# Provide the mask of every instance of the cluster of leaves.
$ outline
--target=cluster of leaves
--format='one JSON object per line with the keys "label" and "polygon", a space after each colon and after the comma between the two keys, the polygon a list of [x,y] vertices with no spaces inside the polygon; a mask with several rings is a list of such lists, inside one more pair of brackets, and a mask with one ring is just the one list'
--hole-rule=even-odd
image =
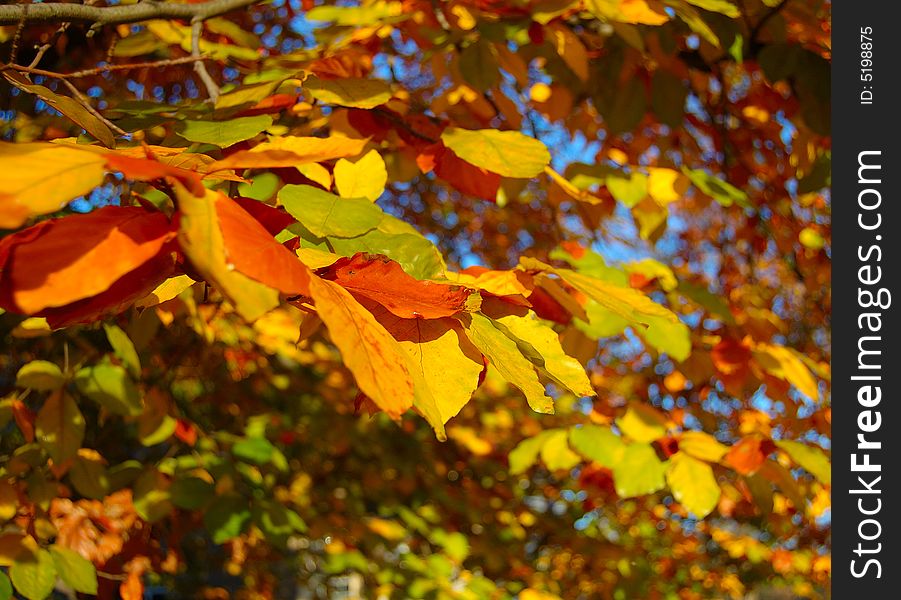
{"label": "cluster of leaves", "polygon": [[2,71],[9,92],[0,145],[0,328],[7,351],[0,362],[0,597],[46,598],[56,589],[135,600],[151,585],[218,596],[292,598],[299,586],[325,598],[342,586],[368,597],[467,598],[737,598],[766,582],[809,598],[823,597],[829,578],[829,196],[829,7],[814,1],[641,0],[365,1],[355,6],[278,1],[190,23],[173,19],[91,27],[23,22],[3,29],[13,59]]}

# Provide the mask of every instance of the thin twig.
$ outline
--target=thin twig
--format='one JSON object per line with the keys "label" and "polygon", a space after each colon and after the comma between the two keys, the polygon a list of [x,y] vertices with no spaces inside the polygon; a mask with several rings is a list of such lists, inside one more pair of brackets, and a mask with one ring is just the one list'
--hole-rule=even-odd
{"label": "thin twig", "polygon": [[203,25],[203,18],[199,17],[195,17],[192,21],[192,57],[199,59],[194,64],[194,70],[200,78],[204,85],[208,93],[210,100],[215,103],[220,93],[220,89],[207,70],[205,64],[200,60],[200,41]]}
{"label": "thin twig", "polygon": [[[28,66],[32,68],[37,67],[45,54],[57,41],[62,34],[67,30],[71,23],[70,21],[62,24],[48,41],[38,48],[36,55]],[[10,60],[9,63],[15,63],[15,60]]]}
{"label": "thin twig", "polygon": [[110,129],[119,135],[124,136],[128,135],[128,133],[117,126],[106,118],[92,106],[88,98],[83,95],[71,82],[66,79],[61,79],[62,83],[71,91],[80,104],[93,115],[101,121]]}
{"label": "thin twig", "polygon": [[0,66],[0,71],[7,70],[12,70],[61,79],[74,79],[94,76],[107,72],[147,68],[156,68],[196,62],[208,58],[203,56],[190,56],[149,62],[108,65],[69,73],[62,73],[26,66],[11,64]]}

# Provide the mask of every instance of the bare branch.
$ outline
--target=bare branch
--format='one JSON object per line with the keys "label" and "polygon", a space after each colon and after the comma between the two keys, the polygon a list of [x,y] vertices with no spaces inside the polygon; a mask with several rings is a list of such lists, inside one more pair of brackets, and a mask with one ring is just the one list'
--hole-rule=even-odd
{"label": "bare branch", "polygon": [[82,22],[100,24],[110,24],[133,23],[151,19],[206,19],[221,15],[236,9],[263,2],[264,0],[212,0],[196,4],[188,4],[161,2],[154,0],[145,0],[135,4],[101,7],[78,4],[60,3],[43,3],[4,5],[0,6],[0,25],[16,24],[22,21],[29,22]]}

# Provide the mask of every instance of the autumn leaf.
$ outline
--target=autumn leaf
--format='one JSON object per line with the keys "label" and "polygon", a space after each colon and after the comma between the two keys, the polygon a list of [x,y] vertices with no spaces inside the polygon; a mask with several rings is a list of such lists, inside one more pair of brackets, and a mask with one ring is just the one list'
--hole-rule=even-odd
{"label": "autumn leaf", "polygon": [[490,130],[469,130],[454,128],[448,128],[440,135],[445,146],[454,152],[456,156],[471,164],[502,176],[527,178],[534,177],[541,173],[550,161],[550,155],[546,147],[539,141],[528,137],[518,132]]}
{"label": "autumn leaf", "polygon": [[391,98],[391,88],[386,82],[375,79],[350,78],[334,79],[321,79],[312,75],[304,81],[303,89],[308,92],[314,98],[324,103],[363,109],[370,109],[385,103]]}
{"label": "autumn leaf", "polygon": [[254,168],[295,167],[301,164],[355,156],[361,153],[368,141],[367,139],[356,139],[339,136],[325,138],[284,136],[274,138],[267,142],[260,143],[249,150],[240,150],[210,166],[211,171],[240,168]]}
{"label": "autumn leaf", "polygon": [[355,295],[375,301],[397,316],[407,319],[434,319],[452,316],[462,311],[472,311],[478,308],[478,296],[465,287],[417,280],[405,273],[397,263],[385,257],[359,253],[350,258],[342,258],[329,267],[323,276],[334,281]]}
{"label": "autumn leaf", "polygon": [[360,388],[381,409],[396,419],[412,407],[415,395],[413,378],[408,365],[409,357],[398,343],[372,315],[355,300],[351,294],[335,282],[314,277],[310,279],[309,289],[319,315],[331,334],[332,340],[341,352],[347,366],[353,374]]}
{"label": "autumn leaf", "polygon": [[[36,314],[45,309],[61,307],[104,293],[117,281],[164,252],[166,245],[174,236],[174,231],[165,215],[134,207],[108,206],[86,215],[73,215],[44,222],[6,237],[0,243],[0,305],[24,314]],[[96,268],[102,262],[103,268]]]}
{"label": "autumn leaf", "polygon": [[469,313],[460,317],[468,337],[506,381],[514,385],[524,393],[530,407],[537,412],[550,414],[554,412],[553,400],[546,395],[544,387],[540,382],[534,366],[522,353],[513,340],[508,337],[487,317],[478,313]]}
{"label": "autumn leaf", "polygon": [[352,162],[346,159],[339,159],[336,164],[334,170],[335,185],[341,197],[346,198],[366,198],[373,201],[377,200],[384,190],[387,179],[387,173],[384,161],[379,153],[375,150],[371,150],[356,161]]}
{"label": "autumn leaf", "polygon": [[[0,228],[9,229],[19,227],[30,217],[51,213],[61,209],[68,202],[90,191],[102,183],[105,170],[103,156],[65,145],[36,142],[27,144],[15,144],[0,141],[0,158],[4,166],[0,180]],[[44,166],[53,164],[55,168],[48,171]]]}
{"label": "autumn leaf", "polygon": [[721,494],[721,490],[714,476],[712,468],[708,464],[681,452],[677,452],[670,458],[666,476],[667,482],[678,502],[699,518],[703,518],[709,515],[716,506]]}
{"label": "autumn leaf", "polygon": [[[253,321],[279,304],[279,299],[277,290],[256,281],[251,277],[229,267],[223,229],[220,223],[218,202],[230,203],[231,200],[213,191],[207,191],[204,197],[196,197],[176,183],[175,188],[178,201],[179,244],[196,270],[225,296],[245,319]],[[227,205],[222,212],[226,215],[226,220],[236,217],[240,221],[242,215]],[[256,222],[244,213],[248,221]]]}

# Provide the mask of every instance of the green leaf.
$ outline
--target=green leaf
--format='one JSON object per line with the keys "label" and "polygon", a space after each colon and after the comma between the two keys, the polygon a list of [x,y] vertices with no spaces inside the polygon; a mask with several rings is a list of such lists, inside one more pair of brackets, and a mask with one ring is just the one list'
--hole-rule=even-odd
{"label": "green leaf", "polygon": [[204,514],[204,526],[210,533],[215,544],[222,544],[240,535],[252,515],[245,498],[235,495],[227,495],[217,499]]}
{"label": "green leaf", "polygon": [[13,592],[12,585],[7,575],[0,570],[0,600],[10,600],[13,596]]}
{"label": "green leaf", "polygon": [[616,491],[621,498],[635,497],[653,493],[664,488],[664,476],[667,466],[659,460],[652,446],[648,444],[635,443],[626,446],[618,462],[613,468],[613,473]]}
{"label": "green leaf", "polygon": [[617,436],[609,427],[590,424],[569,428],[569,442],[573,448],[584,456],[605,467],[611,468],[620,462],[626,446],[621,437]]}
{"label": "green leaf", "polygon": [[187,478],[175,480],[169,490],[171,500],[174,505],[180,508],[191,510],[197,510],[204,506],[207,502],[215,496],[215,485],[197,477],[185,477]]}
{"label": "green leaf", "polygon": [[535,177],[543,171],[550,161],[550,155],[546,147],[542,142],[516,131],[500,131],[491,129],[469,130],[450,127],[444,130],[441,136],[443,143],[460,158],[476,166],[506,177],[523,178]]}
{"label": "green leaf", "polygon": [[670,459],[666,475],[667,482],[676,500],[688,510],[699,518],[703,518],[710,514],[717,504],[721,494],[721,489],[717,483],[712,468],[708,464],[681,452],[677,452]]}
{"label": "green leaf", "polygon": [[272,126],[272,118],[268,115],[258,115],[249,117],[244,117],[223,121],[185,120],[177,124],[176,131],[183,138],[192,142],[213,144],[222,148],[226,148],[240,142],[254,137]]}
{"label": "green leaf", "polygon": [[384,81],[376,79],[352,78],[330,79],[320,79],[311,75],[303,84],[303,89],[307,91],[316,99],[323,103],[363,109],[370,109],[386,103],[392,96],[390,85]]}
{"label": "green leaf", "polygon": [[290,214],[316,237],[338,237],[349,238],[359,236],[376,228],[382,220],[385,213],[368,199],[360,198],[343,198],[307,185],[286,185],[280,191],[278,197],[280,202]]}
{"label": "green leaf", "polygon": [[141,369],[140,360],[134,345],[126,333],[119,326],[104,323],[103,327],[115,355],[122,363],[132,377],[139,378],[141,374]]}
{"label": "green leaf", "polygon": [[248,438],[238,441],[232,448],[232,454],[239,460],[261,466],[269,463],[277,449],[265,438]]}
{"label": "green leaf", "polygon": [[110,483],[107,475],[107,471],[102,462],[79,454],[67,474],[70,481],[78,493],[88,498],[99,499],[107,495],[110,490]]}
{"label": "green leaf", "polygon": [[57,465],[75,457],[84,439],[85,431],[85,420],[75,401],[65,391],[59,390],[48,397],[38,414],[35,423],[35,432],[37,440]]}
{"label": "green leaf", "polygon": [[59,389],[65,382],[65,378],[60,368],[55,364],[51,362],[42,360],[34,360],[22,366],[17,373],[16,378],[16,386],[22,388],[28,388],[38,391],[53,391]]}
{"label": "green leaf", "polygon": [[17,592],[29,600],[43,600],[51,594],[56,583],[57,574],[53,558],[47,550],[39,549],[33,554],[28,554],[23,558],[18,558],[10,568],[9,572],[11,581]]}
{"label": "green leaf", "polygon": [[734,204],[745,207],[750,206],[748,200],[747,194],[729,183],[699,169],[689,169],[683,166],[682,171],[698,189],[712,198],[724,207],[728,207]]}
{"label": "green leaf", "polygon": [[79,553],[54,543],[49,549],[57,571],[63,582],[75,591],[93,595],[97,593],[98,584],[96,570],[92,562],[83,557]]}
{"label": "green leaf", "polygon": [[173,509],[167,482],[164,476],[154,468],[150,468],[143,473],[134,484],[134,507],[139,516],[150,522],[158,521],[169,515]]}
{"label": "green leaf", "polygon": [[97,365],[80,369],[75,376],[75,383],[79,391],[90,399],[98,403],[112,413],[125,416],[136,416],[142,412],[141,398],[138,390],[126,371],[122,366],[106,363],[102,363]]}
{"label": "green leaf", "polygon": [[645,341],[652,346],[659,352],[664,352],[677,361],[684,361],[691,354],[691,331],[683,322],[673,322],[669,319],[657,317],[647,318],[647,329],[640,332]]}
{"label": "green leaf", "polygon": [[262,530],[268,541],[282,547],[286,544],[289,537],[294,534],[306,531],[306,525],[297,513],[274,501],[262,500],[255,503],[252,511],[254,523]]}
{"label": "green leaf", "polygon": [[785,440],[775,441],[776,446],[787,453],[792,459],[796,463],[813,475],[822,483],[826,485],[831,485],[831,467],[829,459],[821,449],[798,442]]}
{"label": "green leaf", "polygon": [[521,390],[525,395],[530,407],[537,412],[549,414],[554,413],[553,400],[547,396],[533,365],[522,353],[515,343],[493,324],[491,319],[479,313],[472,313],[458,317],[465,327],[467,335],[472,342],[488,359],[490,363],[504,379]]}

